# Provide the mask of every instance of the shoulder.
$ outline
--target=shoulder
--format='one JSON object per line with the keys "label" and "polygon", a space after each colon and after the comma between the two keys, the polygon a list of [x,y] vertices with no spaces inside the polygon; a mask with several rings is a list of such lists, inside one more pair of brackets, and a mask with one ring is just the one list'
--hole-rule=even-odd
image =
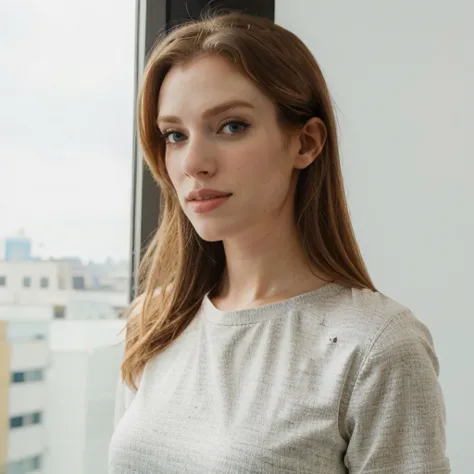
{"label": "shoulder", "polygon": [[342,288],[334,298],[326,303],[324,319],[324,325],[330,328],[334,333],[339,332],[346,341],[357,345],[364,355],[387,351],[402,344],[415,344],[422,343],[431,347],[433,343],[429,329],[409,308],[380,292],[375,292],[368,289]]}
{"label": "shoulder", "polygon": [[346,322],[349,316],[340,317],[340,322],[344,321],[343,327],[352,327],[351,354],[351,369],[347,372],[340,400],[339,411],[340,432],[349,442],[345,461],[350,471],[359,472],[364,468],[394,472],[412,472],[415,466],[429,466],[437,472],[449,472],[449,463],[445,455],[445,412],[443,396],[438,379],[439,367],[430,331],[409,309],[382,294],[364,290],[352,290],[346,296],[342,312],[353,312],[353,323]]}
{"label": "shoulder", "polygon": [[342,288],[337,292],[325,301],[323,321],[324,332],[328,340],[337,338],[337,348],[336,353],[344,363],[345,368],[343,377],[342,400],[348,401],[354,389],[367,378],[373,380],[376,376],[381,379],[407,367],[415,362],[424,367],[424,373],[435,378],[439,373],[439,366],[430,329],[408,308],[382,293],[364,289]]}

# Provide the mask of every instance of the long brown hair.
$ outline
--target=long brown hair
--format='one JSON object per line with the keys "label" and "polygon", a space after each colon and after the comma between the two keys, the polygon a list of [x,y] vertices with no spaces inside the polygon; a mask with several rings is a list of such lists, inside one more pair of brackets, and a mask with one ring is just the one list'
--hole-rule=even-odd
{"label": "long brown hair", "polygon": [[[209,16],[177,28],[159,40],[149,57],[138,102],[138,124],[140,140],[147,163],[161,190],[161,209],[159,227],[142,259],[139,272],[139,292],[142,296],[132,304],[127,325],[126,349],[122,367],[122,375],[125,382],[135,389],[137,380],[148,360],[171,344],[188,325],[196,313],[205,295],[217,285],[225,267],[225,256],[222,242],[207,242],[200,238],[182,211],[164,164],[164,144],[156,124],[158,113],[158,94],[165,75],[175,65],[185,63],[200,54],[220,55],[233,63],[238,70],[252,81],[275,102],[282,123],[292,127],[302,127],[311,117],[320,117],[327,129],[327,139],[320,157],[300,173],[295,200],[296,223],[303,246],[312,266],[339,283],[349,287],[375,289],[367,272],[354,235],[347,207],[339,158],[336,124],[330,96],[320,68],[309,50],[295,35],[267,19],[236,13]],[[157,288],[161,289],[159,297],[155,297]]]}

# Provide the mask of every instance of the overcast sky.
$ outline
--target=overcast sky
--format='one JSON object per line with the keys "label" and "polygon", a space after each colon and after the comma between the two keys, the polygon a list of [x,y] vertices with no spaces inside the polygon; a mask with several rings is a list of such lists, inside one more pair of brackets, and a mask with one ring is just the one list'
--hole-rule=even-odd
{"label": "overcast sky", "polygon": [[0,240],[23,229],[33,241],[35,254],[58,257],[77,255],[84,259],[127,258],[130,230],[132,132],[134,81],[135,0],[0,0]]}

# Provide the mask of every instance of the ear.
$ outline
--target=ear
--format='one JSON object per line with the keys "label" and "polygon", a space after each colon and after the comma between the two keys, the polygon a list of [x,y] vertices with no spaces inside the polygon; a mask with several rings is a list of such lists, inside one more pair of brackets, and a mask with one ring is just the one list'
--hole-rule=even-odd
{"label": "ear", "polygon": [[323,121],[317,117],[313,117],[306,122],[299,134],[299,150],[297,155],[295,158],[295,168],[300,169],[305,169],[320,155],[326,142],[327,134],[327,130]]}

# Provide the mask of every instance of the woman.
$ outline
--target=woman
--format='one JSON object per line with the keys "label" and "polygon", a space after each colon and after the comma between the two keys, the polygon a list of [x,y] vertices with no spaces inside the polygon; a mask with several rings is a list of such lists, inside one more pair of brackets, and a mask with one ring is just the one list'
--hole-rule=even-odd
{"label": "woman", "polygon": [[445,455],[444,404],[437,378],[438,365],[430,333],[407,309],[376,290],[366,270],[352,231],[343,188],[334,115],[327,87],[316,61],[298,37],[269,21],[240,14],[228,14],[186,24],[159,41],[149,59],[139,100],[139,133],[147,162],[162,191],[162,214],[158,232],[148,248],[141,267],[141,296],[132,306],[127,328],[126,347],[117,402],[117,424],[110,448],[110,473],[257,473],[274,474],[291,472],[313,474],[348,473],[449,473],[449,464]]}

